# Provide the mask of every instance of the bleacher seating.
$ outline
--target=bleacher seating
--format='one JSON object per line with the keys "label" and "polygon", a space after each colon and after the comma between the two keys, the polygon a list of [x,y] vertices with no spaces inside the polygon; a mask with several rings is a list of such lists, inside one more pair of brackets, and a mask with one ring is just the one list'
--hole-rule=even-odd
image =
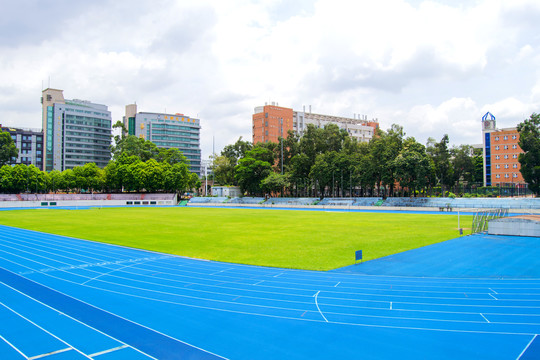
{"label": "bleacher seating", "polygon": [[424,198],[422,197],[414,198],[392,197],[385,200],[382,206],[389,207],[430,207],[443,209],[476,208],[499,208],[522,209],[540,209],[540,198],[449,198],[445,197],[435,198]]}
{"label": "bleacher seating", "polygon": [[190,204],[199,204],[212,203],[217,204],[226,202],[228,199],[228,197],[192,197],[189,201]]}
{"label": "bleacher seating", "polygon": [[353,206],[375,206],[376,203],[383,199],[380,197],[362,197],[358,198],[354,198],[354,201]]}
{"label": "bleacher seating", "polygon": [[355,203],[353,198],[323,198],[318,204],[318,205],[325,206],[327,205],[332,206],[351,206]]}
{"label": "bleacher seating", "polygon": [[319,198],[289,198],[273,197],[268,199],[265,203],[266,204],[281,205],[311,205],[315,203],[318,199]]}
{"label": "bleacher seating", "polygon": [[259,204],[265,200],[263,197],[235,197],[237,198],[233,198],[227,203],[234,204]]}
{"label": "bleacher seating", "polygon": [[0,201],[18,201],[19,199],[17,195],[18,194],[0,194]]}

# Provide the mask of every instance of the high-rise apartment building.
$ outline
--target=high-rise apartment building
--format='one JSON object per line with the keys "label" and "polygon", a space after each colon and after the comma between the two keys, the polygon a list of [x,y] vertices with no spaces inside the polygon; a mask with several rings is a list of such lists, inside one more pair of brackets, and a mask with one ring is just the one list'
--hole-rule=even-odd
{"label": "high-rise apartment building", "polygon": [[35,129],[25,129],[0,126],[1,131],[9,132],[18,150],[18,156],[11,161],[10,165],[22,164],[29,165],[33,165],[41,169],[43,168],[43,152],[44,148],[43,143],[43,134],[41,130]]}
{"label": "high-rise apartment building", "polygon": [[291,108],[280,107],[274,103],[270,105],[256,107],[253,116],[253,143],[264,142],[278,142],[280,136],[287,137],[287,131],[292,130],[302,137],[309,123],[321,129],[328,124],[335,124],[341,129],[346,130],[350,136],[364,142],[368,142],[374,136],[375,130],[379,127],[378,120],[373,120],[350,118],[319,114],[303,111],[295,111]]}
{"label": "high-rise apartment building", "polygon": [[52,89],[48,88],[42,91],[42,119],[45,154],[42,169],[46,171],[57,170],[61,171],[94,162],[99,168],[106,166],[111,157],[110,151],[112,128],[112,118],[107,105],[95,104],[85,100],[66,100],[63,96],[63,90]]}
{"label": "high-rise apartment building", "polygon": [[519,146],[519,133],[516,128],[510,128],[496,129],[496,118],[489,112],[482,117],[483,142],[484,186],[499,186],[505,184],[526,184],[520,171],[521,166],[518,160],[519,153],[524,153]]}
{"label": "high-rise apartment building", "polygon": [[200,120],[178,113],[174,114],[142,112],[137,112],[137,104],[131,104],[126,106],[126,114],[123,119],[124,125],[127,130],[129,135],[133,135],[153,142],[159,148],[178,148],[190,162],[189,167],[190,171],[195,173],[200,176],[201,172]]}

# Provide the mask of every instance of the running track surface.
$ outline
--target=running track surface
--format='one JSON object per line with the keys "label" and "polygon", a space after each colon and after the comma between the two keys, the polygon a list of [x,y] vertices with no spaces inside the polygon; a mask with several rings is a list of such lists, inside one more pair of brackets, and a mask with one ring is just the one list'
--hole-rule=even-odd
{"label": "running track surface", "polygon": [[[438,268],[433,264],[428,268],[430,277],[375,275],[377,260],[339,271],[318,272],[256,267],[191,259],[0,226],[0,359],[94,359],[101,360],[126,359],[434,359],[540,359],[540,279],[522,277],[506,278],[434,277]],[[530,252],[529,247],[520,245],[523,256]],[[441,262],[439,272],[447,265]],[[472,256],[464,252],[462,259]]]}

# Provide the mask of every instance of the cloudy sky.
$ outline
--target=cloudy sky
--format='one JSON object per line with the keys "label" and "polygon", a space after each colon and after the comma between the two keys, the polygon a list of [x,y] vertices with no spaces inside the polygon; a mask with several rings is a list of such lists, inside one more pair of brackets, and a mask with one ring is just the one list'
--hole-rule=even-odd
{"label": "cloudy sky", "polygon": [[41,128],[41,91],[43,87],[63,88],[66,99],[83,99],[108,105],[115,122],[123,117],[125,104],[137,102],[139,111],[181,113],[202,119],[201,141],[204,159],[212,153],[212,138],[217,152],[240,137],[251,140],[251,119],[254,107],[273,101],[296,110],[312,105],[312,112],[351,117],[356,114],[378,119],[383,130],[395,123],[402,125],[407,135],[425,144],[428,137],[439,139],[447,132],[453,144],[481,143],[480,119],[488,110],[496,116],[498,128],[514,126],[540,108],[540,2],[536,0],[427,0],[250,0],[147,0],[97,0],[89,1],[67,0],[0,0],[0,124],[34,128]]}

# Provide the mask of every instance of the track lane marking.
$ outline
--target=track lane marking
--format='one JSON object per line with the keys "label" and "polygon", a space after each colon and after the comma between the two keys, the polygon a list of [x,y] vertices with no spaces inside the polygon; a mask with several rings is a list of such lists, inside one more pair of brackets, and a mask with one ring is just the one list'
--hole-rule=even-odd
{"label": "track lane marking", "polygon": [[[125,343],[112,336],[109,335],[71,316],[62,312],[57,309],[34,298],[24,293],[19,290],[14,288],[7,284],[2,283],[0,284],[4,286],[35,302],[45,307],[57,312],[62,315],[96,332],[117,342],[126,346],[130,346]],[[149,355],[135,348],[131,347],[131,348],[140,353],[153,359],[157,360]],[[16,351],[17,349],[4,339],[7,343],[11,345]]]}
{"label": "track lane marking", "polygon": [[46,357],[57,354],[72,350],[74,349],[70,347],[68,348],[62,349],[51,352],[38,355],[30,357],[27,357],[28,360],[34,360]]}
{"label": "track lane marking", "polygon": [[93,358],[97,356],[110,353],[116,351],[124,349],[130,347],[127,345],[123,345],[121,346],[120,346],[102,351],[98,352],[88,355],[91,358]]}
{"label": "track lane marking", "polygon": [[314,296],[315,300],[315,304],[319,312],[325,321],[326,322],[328,322],[327,318],[324,315],[321,311],[318,304],[317,299],[318,296],[320,292],[319,290]]}
{"label": "track lane marking", "polygon": [[539,335],[537,334],[536,333],[526,346],[516,359],[519,360],[524,354],[528,349],[533,342],[536,338]]}

